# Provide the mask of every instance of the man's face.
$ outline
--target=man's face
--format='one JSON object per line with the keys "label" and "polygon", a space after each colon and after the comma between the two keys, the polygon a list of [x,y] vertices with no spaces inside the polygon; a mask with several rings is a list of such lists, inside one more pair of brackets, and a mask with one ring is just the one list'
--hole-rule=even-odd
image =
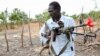
{"label": "man's face", "polygon": [[54,10],[54,6],[50,5],[48,9],[48,11],[51,17],[57,17],[59,14],[59,10],[55,9]]}

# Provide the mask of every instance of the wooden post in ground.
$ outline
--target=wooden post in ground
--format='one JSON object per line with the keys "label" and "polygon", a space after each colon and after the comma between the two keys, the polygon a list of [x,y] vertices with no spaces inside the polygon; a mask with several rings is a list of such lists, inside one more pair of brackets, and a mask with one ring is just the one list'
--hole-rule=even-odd
{"label": "wooden post in ground", "polygon": [[32,39],[31,34],[30,23],[28,23],[29,33],[30,41],[30,45],[32,45]]}
{"label": "wooden post in ground", "polygon": [[7,20],[6,22],[7,16],[7,8],[5,11],[5,18],[3,22],[5,26],[5,30],[4,35],[6,41],[7,49],[7,53],[9,50],[9,46],[7,36],[7,28],[8,30],[7,25]]}
{"label": "wooden post in ground", "polygon": [[97,20],[97,26],[99,31],[100,29],[100,22],[99,24],[100,20],[98,18]]}
{"label": "wooden post in ground", "polygon": [[32,39],[31,34],[30,23],[30,10],[29,13],[29,18],[28,23],[29,33],[30,41],[30,45],[32,45]]}
{"label": "wooden post in ground", "polygon": [[[83,10],[84,8],[82,6],[82,16],[81,14],[82,18],[82,24],[84,24],[84,19]],[[85,35],[85,27],[83,25],[83,29]]]}
{"label": "wooden post in ground", "polygon": [[7,30],[5,28],[5,33],[4,34],[6,42],[7,48],[7,53],[9,50],[9,46],[7,36]]}
{"label": "wooden post in ground", "polygon": [[21,43],[22,45],[21,46],[23,47],[23,38],[24,26],[24,22],[22,20],[22,27],[21,38]]}

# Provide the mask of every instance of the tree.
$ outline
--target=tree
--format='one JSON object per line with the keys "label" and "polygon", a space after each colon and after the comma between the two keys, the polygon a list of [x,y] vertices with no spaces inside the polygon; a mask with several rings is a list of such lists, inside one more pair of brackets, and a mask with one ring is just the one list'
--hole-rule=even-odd
{"label": "tree", "polygon": [[7,19],[8,15],[7,8],[5,11],[0,13],[0,20],[1,18],[3,25],[4,23],[7,29],[8,29],[7,23]]}
{"label": "tree", "polygon": [[[35,15],[35,18],[39,21],[45,22],[46,21],[50,18],[49,12],[47,10],[42,13],[37,15]],[[61,13],[61,14],[67,16],[65,11],[64,11],[62,12]]]}
{"label": "tree", "polygon": [[5,17],[4,12],[1,12],[0,14],[0,18],[1,20],[5,20]]}
{"label": "tree", "polygon": [[0,15],[0,30],[4,29],[1,27],[4,27],[3,23],[5,20],[4,12],[1,12]]}
{"label": "tree", "polygon": [[68,16],[64,10],[62,13],[61,11],[61,15],[63,15]]}
{"label": "tree", "polygon": [[45,22],[46,21],[50,18],[50,16],[48,12],[49,11],[45,11],[41,14],[35,15],[35,18],[39,21]]}
{"label": "tree", "polygon": [[66,15],[66,12],[64,11],[60,14],[65,15]]}
{"label": "tree", "polygon": [[8,30],[7,23],[7,13],[8,15],[7,9],[3,12],[1,12],[0,17],[0,18],[3,22],[3,24],[5,27],[4,26],[5,32],[4,34],[5,38],[7,47],[7,51],[9,51],[9,46],[7,36],[7,28]]}
{"label": "tree", "polygon": [[71,16],[73,19],[77,19],[77,15],[75,14]]}
{"label": "tree", "polygon": [[89,12],[89,16],[90,16],[95,20],[100,18],[100,11],[91,11]]}
{"label": "tree", "polygon": [[21,22],[23,21],[27,22],[28,17],[26,13],[22,11],[21,11],[17,8],[15,8],[11,14],[9,18],[10,21],[14,23],[17,23],[18,26],[19,23],[23,23]]}

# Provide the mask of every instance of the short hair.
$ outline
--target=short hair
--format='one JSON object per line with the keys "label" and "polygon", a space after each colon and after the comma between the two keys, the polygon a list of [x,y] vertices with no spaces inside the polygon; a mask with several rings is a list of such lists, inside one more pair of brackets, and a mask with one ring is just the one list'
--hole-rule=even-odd
{"label": "short hair", "polygon": [[52,2],[48,5],[51,6],[51,5],[55,7],[53,8],[56,9],[60,11],[61,9],[61,7],[59,3],[55,1]]}

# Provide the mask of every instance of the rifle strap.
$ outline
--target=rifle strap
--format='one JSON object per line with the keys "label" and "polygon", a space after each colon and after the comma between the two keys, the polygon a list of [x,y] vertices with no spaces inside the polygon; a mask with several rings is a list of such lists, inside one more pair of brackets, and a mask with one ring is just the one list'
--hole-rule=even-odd
{"label": "rifle strap", "polygon": [[67,47],[69,42],[71,42],[69,41],[71,40],[67,41],[65,45],[61,50],[58,55],[56,53],[52,45],[51,44],[50,51],[54,56],[59,56],[65,51]]}
{"label": "rifle strap", "polygon": [[69,36],[65,36],[68,38],[69,37],[68,41],[66,41],[66,43],[59,53],[58,56],[62,54],[67,48],[68,45],[71,40],[71,34],[69,32]]}
{"label": "rifle strap", "polygon": [[51,44],[50,51],[54,56],[56,56],[56,53],[52,45]]}
{"label": "rifle strap", "polygon": [[68,45],[68,43],[71,41],[69,40],[68,40],[65,45],[61,50],[58,55],[58,56],[62,54],[66,49]]}
{"label": "rifle strap", "polygon": [[[68,39],[68,42],[67,40],[64,46],[61,50],[58,55],[56,53],[52,45],[52,42],[50,45],[50,49],[51,53],[55,56],[60,56],[66,49],[71,39],[72,38]],[[51,37],[51,43],[53,39]],[[70,34],[69,33],[69,35],[70,35]]]}

